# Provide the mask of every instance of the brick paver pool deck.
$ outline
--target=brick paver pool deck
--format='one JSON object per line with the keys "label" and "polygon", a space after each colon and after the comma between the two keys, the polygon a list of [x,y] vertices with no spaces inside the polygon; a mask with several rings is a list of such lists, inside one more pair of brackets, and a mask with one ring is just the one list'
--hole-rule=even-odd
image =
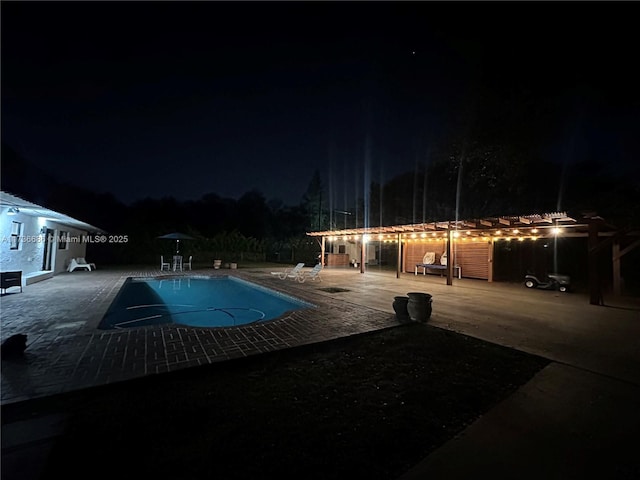
{"label": "brick paver pool deck", "polygon": [[[266,271],[251,274],[236,270],[215,270],[184,272],[178,274],[143,269],[139,270],[99,270],[91,272],[77,271],[31,285],[21,293],[3,296],[1,300],[2,337],[6,338],[15,333],[25,333],[28,337],[28,346],[24,359],[2,363],[1,399],[3,404],[156,374],[297,346],[324,341],[399,325],[393,314],[320,295],[321,281],[298,283],[290,279],[282,280]],[[127,277],[163,276],[168,278],[203,275],[235,275],[297,297],[314,304],[316,308],[295,311],[275,320],[232,328],[195,328],[175,325],[100,331],[97,326]]]}

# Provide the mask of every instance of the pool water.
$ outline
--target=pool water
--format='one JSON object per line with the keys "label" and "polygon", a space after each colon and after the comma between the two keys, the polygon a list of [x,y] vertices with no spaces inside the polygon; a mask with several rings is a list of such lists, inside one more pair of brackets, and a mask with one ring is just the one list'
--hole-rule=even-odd
{"label": "pool water", "polygon": [[164,324],[177,324],[195,327],[229,327],[243,325],[277,318],[290,311],[311,308],[315,306],[291,296],[233,277],[177,277],[139,278],[128,278],[105,314],[98,327],[105,330],[112,329],[133,328]]}

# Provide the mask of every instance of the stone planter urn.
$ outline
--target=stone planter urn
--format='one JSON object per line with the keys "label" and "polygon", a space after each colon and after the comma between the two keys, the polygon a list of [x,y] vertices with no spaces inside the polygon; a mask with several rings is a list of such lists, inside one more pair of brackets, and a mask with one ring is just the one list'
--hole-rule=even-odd
{"label": "stone planter urn", "polygon": [[407,308],[409,316],[412,321],[425,322],[430,318],[432,311],[432,295],[420,292],[411,292],[407,294],[409,299],[407,304]]}
{"label": "stone planter urn", "polygon": [[409,314],[407,309],[409,298],[408,296],[395,296],[392,305],[395,312],[397,320],[401,323],[409,322],[410,320]]}

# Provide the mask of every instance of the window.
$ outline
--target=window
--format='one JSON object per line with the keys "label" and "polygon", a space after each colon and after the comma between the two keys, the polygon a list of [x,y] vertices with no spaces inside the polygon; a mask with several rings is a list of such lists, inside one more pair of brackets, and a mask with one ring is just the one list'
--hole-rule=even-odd
{"label": "window", "polygon": [[22,247],[20,241],[22,229],[22,223],[14,221],[12,223],[11,235],[10,240],[10,250],[18,250]]}
{"label": "window", "polygon": [[338,253],[342,254],[346,253],[346,245],[339,245],[338,248]]}
{"label": "window", "polygon": [[61,250],[66,250],[68,247],[68,242],[69,232],[65,231],[60,231],[60,234],[58,244],[58,249]]}

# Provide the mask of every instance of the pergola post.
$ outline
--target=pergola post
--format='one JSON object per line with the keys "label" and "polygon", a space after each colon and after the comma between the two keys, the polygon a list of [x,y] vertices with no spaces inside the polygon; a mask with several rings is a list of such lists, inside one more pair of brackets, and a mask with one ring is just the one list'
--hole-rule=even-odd
{"label": "pergola post", "polygon": [[447,285],[452,285],[452,280],[453,264],[454,264],[451,253],[453,252],[451,247],[453,235],[450,228],[447,233],[446,251],[447,261],[447,267],[446,271],[447,275]]}
{"label": "pergola post", "polygon": [[613,265],[613,286],[615,295],[621,295],[622,291],[621,270],[621,258],[627,253],[640,246],[640,240],[635,241],[622,250],[620,250],[620,242],[619,237],[615,236],[613,240],[613,259],[612,257]]}
{"label": "pergola post", "polygon": [[488,242],[489,243],[488,256],[488,279],[487,279],[489,283],[493,282],[494,264],[494,241],[492,237],[491,238]]}
{"label": "pergola post", "polygon": [[613,285],[613,294],[617,296],[621,296],[621,280],[620,257],[620,244],[619,239],[616,238],[613,240],[612,251]]}
{"label": "pergola post", "polygon": [[397,243],[398,247],[397,254],[397,268],[396,277],[400,279],[400,275],[402,266],[402,250],[401,239],[401,235],[399,232],[397,235]]}
{"label": "pergola post", "polygon": [[361,256],[360,269],[360,273],[364,274],[365,273],[365,269],[366,249],[365,235],[363,232],[361,243]]}
{"label": "pergola post", "polygon": [[603,305],[603,301],[601,291],[600,280],[597,257],[599,248],[598,247],[598,223],[594,220],[590,218],[588,226],[588,274],[590,298],[590,304],[595,305]]}
{"label": "pergola post", "polygon": [[320,263],[324,268],[325,264],[325,236],[322,236],[321,241],[321,255],[319,264]]}

